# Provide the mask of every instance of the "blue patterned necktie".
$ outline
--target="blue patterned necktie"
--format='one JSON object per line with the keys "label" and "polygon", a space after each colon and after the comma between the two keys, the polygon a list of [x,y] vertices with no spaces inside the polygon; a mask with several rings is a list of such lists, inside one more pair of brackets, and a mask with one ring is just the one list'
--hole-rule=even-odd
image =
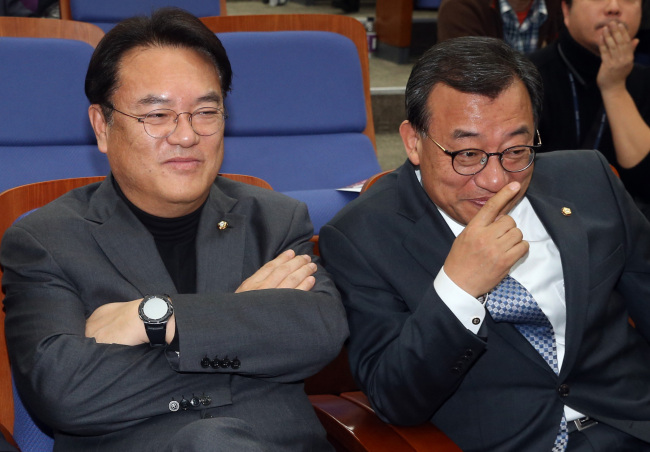
{"label": "blue patterned necktie", "polygon": [[[511,322],[544,359],[557,375],[559,371],[556,342],[553,328],[550,322],[528,290],[516,280],[508,275],[491,292],[486,303],[486,307],[495,322]],[[565,452],[568,441],[567,423],[563,413],[559,431],[552,452]]]}

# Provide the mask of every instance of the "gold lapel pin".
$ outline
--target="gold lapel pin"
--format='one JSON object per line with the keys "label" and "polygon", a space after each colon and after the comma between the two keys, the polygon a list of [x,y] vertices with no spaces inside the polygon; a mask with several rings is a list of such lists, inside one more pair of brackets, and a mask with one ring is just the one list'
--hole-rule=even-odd
{"label": "gold lapel pin", "polygon": [[221,230],[225,230],[228,226],[228,222],[221,220],[218,224],[218,229]]}
{"label": "gold lapel pin", "polygon": [[571,216],[572,212],[570,208],[566,207],[563,207],[561,211],[564,216]]}

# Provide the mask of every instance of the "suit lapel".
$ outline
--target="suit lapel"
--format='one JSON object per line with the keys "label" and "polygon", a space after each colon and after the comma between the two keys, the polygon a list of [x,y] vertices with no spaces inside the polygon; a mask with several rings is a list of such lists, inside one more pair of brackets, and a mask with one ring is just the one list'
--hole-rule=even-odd
{"label": "suit lapel", "polygon": [[[589,255],[588,242],[584,226],[580,218],[580,212],[570,200],[543,195],[550,190],[544,188],[542,183],[537,184],[534,176],[526,196],[560,252],[565,286],[566,318],[566,327],[565,338],[566,342],[565,355],[560,376],[566,376],[575,362],[584,328],[587,309],[589,280],[588,269]],[[567,212],[564,208],[571,209]]]}
{"label": "suit lapel", "polygon": [[[130,283],[143,295],[150,293],[160,293],[177,294],[176,288],[161,259],[152,236],[119,197],[115,190],[110,176],[100,187],[91,200],[86,219],[101,224],[92,234],[106,256],[126,280]],[[243,215],[230,212],[237,201],[224,194],[217,186],[213,185],[200,219],[197,237],[197,265],[197,289],[198,293],[234,291],[241,280],[244,257],[243,253],[246,228],[246,221]],[[224,228],[218,225],[223,221],[228,225]]]}
{"label": "suit lapel", "polygon": [[154,240],[151,235],[120,198],[113,186],[112,175],[105,180],[92,197],[86,217],[89,221],[100,223],[99,227],[94,230],[93,235],[95,240],[110,261],[125,279],[130,283],[143,295],[151,293],[159,293],[176,294],[176,289],[159,255]]}
{"label": "suit lapel", "polygon": [[236,204],[236,200],[227,196],[219,189],[218,184],[212,186],[210,196],[202,214],[197,237],[197,266],[197,289],[198,293],[215,292],[234,292],[241,282],[244,258],[245,238],[247,223],[244,215],[231,212],[232,207]]}
{"label": "suit lapel", "polygon": [[[455,237],[433,203],[424,190],[415,174],[415,169],[408,161],[398,171],[398,190],[401,200],[399,214],[412,222],[413,226],[403,239],[403,246],[422,267],[435,278],[443,264],[448,254]],[[433,240],[434,237],[442,237],[442,240]]]}

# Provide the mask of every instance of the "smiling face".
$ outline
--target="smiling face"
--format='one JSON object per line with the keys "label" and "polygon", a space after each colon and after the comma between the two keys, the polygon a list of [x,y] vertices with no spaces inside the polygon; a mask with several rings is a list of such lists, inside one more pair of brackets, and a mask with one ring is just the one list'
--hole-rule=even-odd
{"label": "smiling face", "polygon": [[[204,202],[217,175],[223,159],[223,127],[213,136],[200,136],[193,131],[187,114],[179,116],[176,130],[166,138],[153,138],[146,133],[142,124],[135,119],[115,112],[107,124],[98,104],[89,108],[90,119],[96,134],[100,151],[106,153],[115,179],[127,198],[139,208],[152,215],[171,218],[191,213]],[[138,47],[127,52],[120,61],[117,88],[111,99],[112,105],[123,112],[140,117],[155,109],[165,108],[179,112],[192,112],[203,107],[216,107],[223,110],[223,97],[217,70],[208,58],[191,49],[176,47]]]}
{"label": "smiling face", "polygon": [[564,22],[570,34],[575,41],[595,54],[599,55],[598,46],[602,38],[603,27],[613,21],[623,23],[627,28],[630,37],[634,37],[639,29],[641,18],[641,0],[573,0],[570,7],[562,1],[562,8],[564,16]]}
{"label": "smiling face", "polygon": [[[453,151],[471,148],[483,150],[490,153],[501,152],[511,146],[533,144],[535,132],[531,101],[525,85],[518,79],[494,99],[482,95],[463,93],[441,83],[436,84],[430,93],[427,103],[431,118],[427,133],[449,151]],[[423,187],[433,202],[457,222],[467,225],[489,198],[510,182],[516,181],[521,184],[521,189],[517,195],[506,207],[502,213],[507,213],[524,196],[532,176],[533,166],[519,173],[505,172],[496,156],[490,158],[481,172],[471,176],[464,176],[455,172],[452,166],[451,158],[426,137],[422,137],[407,121],[399,128],[410,161],[420,167]]]}

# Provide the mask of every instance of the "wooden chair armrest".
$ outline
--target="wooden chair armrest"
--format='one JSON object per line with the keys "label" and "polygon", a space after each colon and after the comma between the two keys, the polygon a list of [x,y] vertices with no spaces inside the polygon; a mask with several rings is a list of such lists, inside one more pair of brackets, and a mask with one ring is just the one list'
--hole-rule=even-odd
{"label": "wooden chair armrest", "polygon": [[309,398],[319,419],[325,428],[329,440],[338,452],[415,452],[413,448],[391,428],[372,413],[352,402],[335,395],[311,395]]}
{"label": "wooden chair armrest", "polygon": [[[407,442],[413,450],[418,451],[441,452],[462,452],[460,448],[441,431],[431,423],[426,423],[418,426],[400,426],[385,424]],[[366,395],[360,391],[341,393],[341,398],[351,402],[370,413],[375,415],[373,410]]]}
{"label": "wooden chair armrest", "polygon": [[[3,436],[7,443],[14,447],[17,452],[19,449],[12,435],[8,429],[2,424],[0,424],[0,434]],[[10,450],[12,449],[6,448],[6,445],[5,445],[0,442],[0,451]]]}

